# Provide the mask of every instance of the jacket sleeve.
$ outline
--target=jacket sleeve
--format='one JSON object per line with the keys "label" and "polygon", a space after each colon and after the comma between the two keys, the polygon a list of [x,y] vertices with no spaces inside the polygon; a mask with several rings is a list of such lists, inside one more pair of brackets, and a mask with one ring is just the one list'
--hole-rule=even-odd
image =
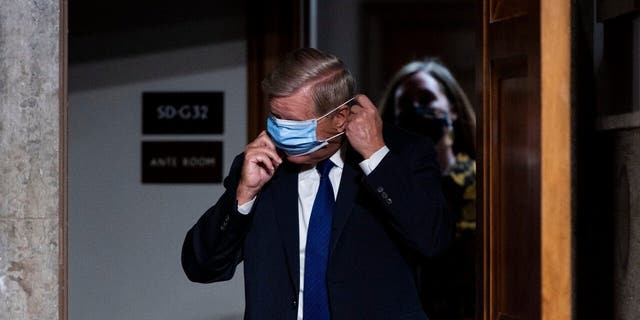
{"label": "jacket sleeve", "polygon": [[190,281],[205,283],[228,280],[232,278],[238,263],[242,262],[242,246],[247,232],[249,228],[252,214],[244,215],[237,211],[236,191],[241,172],[244,155],[239,155],[234,161],[229,175],[224,180],[225,191],[216,204],[205,212],[188,232],[183,243],[181,259],[183,269]]}
{"label": "jacket sleeve", "polygon": [[399,146],[389,145],[390,152],[386,155],[373,172],[364,178],[364,183],[369,191],[378,199],[384,209],[384,216],[391,227],[396,231],[409,247],[426,256],[434,256],[445,249],[453,237],[453,231],[454,221],[447,208],[446,202],[442,193],[440,172],[433,143],[427,139],[415,139],[412,143]]}

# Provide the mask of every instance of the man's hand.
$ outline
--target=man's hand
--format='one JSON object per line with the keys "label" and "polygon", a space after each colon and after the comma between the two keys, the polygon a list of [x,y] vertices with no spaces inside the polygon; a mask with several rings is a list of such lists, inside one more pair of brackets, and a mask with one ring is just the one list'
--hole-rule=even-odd
{"label": "man's hand", "polygon": [[262,131],[257,138],[246,146],[241,176],[236,192],[238,204],[241,205],[253,199],[261,189],[265,183],[269,181],[275,172],[278,166],[282,163],[282,159],[277,154],[275,146],[266,131]]}
{"label": "man's hand", "polygon": [[351,107],[346,128],[346,135],[350,143],[356,151],[366,159],[370,158],[370,156],[384,146],[384,142],[382,134],[382,120],[373,103],[364,95],[360,94],[355,98],[356,104]]}

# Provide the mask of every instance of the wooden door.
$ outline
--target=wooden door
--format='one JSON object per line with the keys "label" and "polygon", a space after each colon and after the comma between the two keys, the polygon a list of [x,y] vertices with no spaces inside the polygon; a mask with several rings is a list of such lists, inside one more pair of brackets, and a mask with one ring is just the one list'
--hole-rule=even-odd
{"label": "wooden door", "polygon": [[261,82],[274,67],[290,52],[304,46],[309,46],[309,28],[310,0],[251,1],[247,2],[248,9],[247,14],[247,32],[248,52],[247,61],[248,77],[247,81],[248,95],[247,142],[254,140],[260,132],[266,128],[266,120],[268,112],[268,105],[267,98],[260,88]]}
{"label": "wooden door", "polygon": [[571,236],[570,51],[570,0],[484,0],[482,10],[482,52],[480,64],[481,89],[483,105],[480,114],[480,194],[482,246],[481,264],[482,268],[480,303],[482,319],[571,319]]}
{"label": "wooden door", "polygon": [[[478,21],[478,0],[463,0],[452,2],[448,1],[442,2],[425,1],[419,2],[363,2],[360,8],[360,28],[361,32],[359,53],[360,67],[359,89],[377,98],[383,91],[387,83],[401,67],[412,60],[419,59],[429,56],[439,58],[453,74],[467,95],[471,98],[475,88],[475,74],[476,60],[473,56],[475,46],[474,39],[477,33]],[[480,104],[473,98],[472,105],[476,108]]]}

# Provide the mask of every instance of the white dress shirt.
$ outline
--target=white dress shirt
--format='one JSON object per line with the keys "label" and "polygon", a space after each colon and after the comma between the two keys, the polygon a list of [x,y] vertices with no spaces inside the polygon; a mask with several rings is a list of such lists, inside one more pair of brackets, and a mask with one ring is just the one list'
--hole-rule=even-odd
{"label": "white dress shirt", "polygon": [[[298,320],[303,320],[303,309],[304,275],[306,241],[309,221],[314,200],[319,187],[320,177],[320,173],[314,168],[299,172],[298,177],[298,211],[299,233],[299,263],[300,269],[298,307]],[[336,199],[339,189],[344,163],[340,150],[329,158],[335,165],[329,173],[329,177]],[[368,175],[376,168],[389,151],[387,147],[383,146],[368,159],[363,160],[359,165],[365,174]],[[238,211],[242,214],[247,214],[251,211],[255,198],[248,202],[238,206]]]}

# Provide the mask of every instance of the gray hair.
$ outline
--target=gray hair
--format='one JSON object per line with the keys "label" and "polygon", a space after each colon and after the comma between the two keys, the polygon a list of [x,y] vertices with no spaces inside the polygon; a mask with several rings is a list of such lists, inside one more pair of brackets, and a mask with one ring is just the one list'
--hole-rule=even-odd
{"label": "gray hair", "polygon": [[262,87],[269,100],[278,97],[289,97],[305,86],[311,85],[312,97],[315,105],[314,109],[315,115],[320,116],[343,103],[355,94],[355,81],[344,63],[336,57],[313,48],[300,48],[287,55],[284,60],[279,63],[272,72],[268,74],[262,82]]}

